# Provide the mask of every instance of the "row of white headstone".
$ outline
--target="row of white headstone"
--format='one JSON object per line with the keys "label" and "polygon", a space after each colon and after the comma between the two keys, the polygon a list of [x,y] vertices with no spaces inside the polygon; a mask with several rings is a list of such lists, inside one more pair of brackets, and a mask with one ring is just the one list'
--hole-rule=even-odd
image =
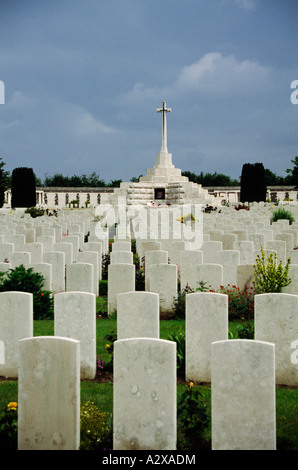
{"label": "row of white headstone", "polygon": [[[102,256],[108,252],[108,234],[95,235],[96,222],[94,222],[94,212],[88,211],[66,213],[60,212],[58,218],[45,216],[34,219],[27,217],[22,218],[18,213],[11,216],[7,215],[0,221],[0,270],[3,271],[14,268],[22,264],[27,268],[32,268],[36,272],[40,273],[45,277],[44,289],[55,293],[78,290],[98,294],[98,282],[101,278],[102,272]],[[88,235],[88,242],[84,241]]]}
{"label": "row of white headstone", "polygon": [[[298,296],[287,294],[266,294],[255,296],[255,340],[228,340],[228,311],[226,295],[213,293],[187,294],[185,335],[186,357],[186,379],[198,382],[211,382],[212,400],[212,448],[217,449],[275,449],[275,384],[298,385],[298,335],[297,324]],[[72,292],[55,295],[55,336],[33,338],[32,294],[17,292],[0,293],[2,335],[2,361],[0,375],[18,376],[19,428],[19,449],[40,449],[79,448],[79,380],[95,378],[96,360],[95,294]],[[176,343],[159,339],[159,303],[158,294],[146,292],[129,292],[118,295],[117,310],[117,340],[114,344],[114,450],[143,449],[167,450],[176,448]]]}
{"label": "row of white headstone", "polygon": [[[183,240],[137,240],[137,248],[140,259],[146,254],[146,290],[161,293],[163,309],[170,309],[177,294],[177,278],[181,280],[181,289],[187,285],[195,290],[199,279],[216,290],[222,285],[236,285],[242,289],[245,284],[250,285],[253,273],[253,264],[262,245],[266,252],[275,252],[280,260],[285,264],[287,256],[291,256],[290,276],[293,281],[283,292],[296,294],[298,290],[298,250],[293,250],[297,245],[297,222],[289,226],[287,219],[271,224],[268,216],[262,222],[255,216],[241,216],[237,213],[235,224],[230,216],[205,214],[203,227],[204,231],[203,243],[200,249],[190,249],[192,244]],[[98,282],[101,278],[102,268],[102,256],[108,252],[108,234],[102,230],[100,234],[96,232],[96,223],[92,221],[92,213],[86,212],[82,222],[79,222],[79,215],[71,217],[63,214],[57,221],[50,218],[38,220],[5,217],[5,223],[0,224],[0,269],[5,270],[22,264],[44,274],[45,279],[45,288],[53,293],[79,290],[98,294]],[[111,265],[122,263],[132,265],[131,240],[127,242],[118,240],[113,246],[111,257]],[[122,283],[126,282],[126,276],[115,282],[111,279],[118,276],[110,273],[110,288],[111,310],[115,309],[115,298]],[[134,290],[131,279],[135,278],[134,268],[130,265],[127,281],[128,286],[122,286],[123,290]],[[153,272],[150,287],[150,265],[161,264],[152,268]],[[159,250],[158,255],[150,252],[154,250]],[[88,242],[83,241],[88,233]]]}
{"label": "row of white headstone", "polygon": [[[256,297],[255,313],[258,311],[257,299],[267,315],[262,315],[263,321],[258,323],[256,314],[256,340],[227,340],[226,332],[227,305],[224,312],[219,306],[226,297],[219,294],[190,294],[189,299],[200,299],[200,306],[204,305],[203,299],[211,303],[206,308],[207,316],[200,316],[201,323],[198,333],[204,324],[208,334],[209,374],[212,385],[212,444],[214,449],[225,448],[275,448],[275,383],[280,383],[278,362],[281,356],[282,369],[287,369],[287,375],[297,385],[297,295],[279,294],[281,304],[277,302],[276,293],[271,301],[268,295]],[[175,448],[176,436],[176,360],[175,343],[159,340],[159,322],[140,320],[140,315],[151,302],[155,303],[154,314],[159,320],[160,294],[146,292],[138,293],[130,285],[122,286],[129,277],[128,272],[133,270],[130,256],[129,263],[119,263],[113,253],[118,247],[114,243],[108,282],[115,287],[109,297],[116,296],[118,339],[115,343],[114,370],[114,449],[170,449]],[[85,372],[83,365],[85,339],[82,334],[78,341],[76,320],[58,321],[59,295],[55,294],[55,323],[61,330],[55,328],[54,338],[33,338],[31,327],[18,341],[20,351],[18,359],[20,415],[19,428],[19,448],[78,448],[78,423],[79,417],[78,382]],[[193,357],[204,354],[204,337],[198,341],[202,350],[195,351],[191,342],[195,330],[191,322],[192,314],[186,313],[187,378],[201,381],[203,376],[202,370],[198,379],[193,376],[198,364],[189,369]],[[40,412],[36,413],[34,394],[38,388],[37,383],[49,391],[54,387],[54,394],[44,393],[47,402],[42,402]],[[224,335],[213,337],[209,322],[215,304],[221,313],[216,318],[219,333]],[[246,414],[234,394],[243,398],[245,390],[250,391],[247,399],[257,413],[251,411]],[[59,421],[62,416],[67,421],[66,416],[58,406],[63,405],[72,426],[76,430],[70,436]],[[31,437],[26,423],[33,422],[34,415],[40,418],[43,414],[47,430],[32,426]],[[9,358],[8,338],[14,328],[10,328],[10,332],[2,343],[5,360]],[[249,439],[245,432],[256,435],[250,430],[257,427],[262,431],[257,440]],[[68,398],[63,396],[64,390],[71,390],[71,409],[62,403]],[[113,264],[116,272],[123,268],[122,275],[117,282],[113,282],[112,269]],[[134,330],[121,339],[122,329],[129,328],[131,316]],[[279,328],[281,311],[288,315],[283,321],[282,333]],[[73,313],[80,302],[77,297],[73,302],[69,301]],[[49,405],[57,410],[52,421],[48,414]],[[72,352],[69,359],[68,353],[61,354],[65,343]],[[60,376],[60,369],[73,386],[67,385]],[[58,400],[57,383],[64,385],[59,392],[62,401]],[[95,293],[85,292],[88,299],[95,298]],[[166,270],[158,284],[169,277]],[[78,312],[89,310],[84,302]],[[141,296],[145,300],[144,307],[140,308]],[[72,364],[67,377],[68,359]],[[34,388],[27,383],[34,377]],[[151,327],[156,331],[144,334],[144,325],[147,333]],[[71,295],[79,295],[72,291],[60,296]],[[124,318],[121,312],[126,310],[130,312]],[[271,335],[262,337],[262,329]],[[59,339],[58,354],[56,350],[55,341]],[[151,276],[148,289],[153,290]],[[95,322],[94,306],[91,316]],[[40,347],[44,348],[45,353],[38,352]],[[257,400],[252,403],[251,396],[255,396]],[[60,365],[63,356],[67,360]],[[229,360],[229,353],[232,349],[233,353]],[[233,406],[233,402],[238,403],[239,407]],[[161,265],[168,266],[168,260]],[[137,326],[143,331],[137,333]],[[75,327],[72,331],[69,322]],[[178,267],[173,263],[176,273]],[[259,402],[263,411],[257,407]],[[231,417],[227,423],[226,415]],[[283,377],[281,383],[287,383]],[[257,415],[262,418],[259,423]],[[22,311],[25,304],[22,300]],[[223,413],[222,402],[225,406]],[[186,302],[191,305],[192,300]],[[35,360],[40,357],[41,362]],[[265,404],[261,397],[265,397]],[[195,322],[199,321],[196,315]]]}
{"label": "row of white headstone", "polygon": [[[210,292],[186,294],[186,323],[185,327],[186,343],[186,379],[201,382],[210,381],[210,362],[209,351],[211,342],[228,339],[228,295]],[[290,294],[261,294],[255,296],[255,339],[263,341],[273,342],[276,346],[276,383],[294,386],[298,384],[297,365],[293,359],[295,352],[295,342],[298,338],[298,296]],[[81,379],[94,379],[96,371],[96,299],[95,294],[80,292],[68,292],[54,295],[54,336],[64,336],[79,339],[81,343]],[[21,292],[1,292],[0,296],[1,340],[5,348],[5,360],[0,369],[0,375],[8,377],[18,377],[18,363],[16,345],[19,340],[33,335],[33,295]],[[124,339],[134,337],[147,337],[159,338],[160,314],[159,295],[155,293],[131,291],[117,295],[117,339]]]}
{"label": "row of white headstone", "polygon": [[[113,422],[113,450],[175,450],[177,441],[176,344],[170,341],[150,338],[131,338],[114,342]],[[211,398],[212,450],[276,450],[276,437],[274,365],[274,344],[249,340],[215,341],[211,346],[212,368]],[[78,450],[80,441],[80,374],[79,369],[80,341],[58,337],[36,337],[24,339],[19,342],[19,365],[20,371],[18,385],[18,450]]]}
{"label": "row of white headstone", "polygon": [[[163,250],[161,241],[139,241],[137,247],[140,259],[144,259],[145,279],[145,290],[159,294],[161,311],[170,311],[173,307],[173,302],[178,292],[178,279],[180,279],[180,288],[183,289],[187,286],[193,290],[199,289],[199,281],[205,283],[206,287],[219,292],[221,286],[235,285],[241,289],[253,287],[254,263],[242,264],[239,259],[239,250],[221,250],[221,242],[212,241],[204,242],[201,250],[194,250],[186,249],[184,242],[171,242],[177,247],[176,256],[176,262],[179,257],[179,263],[174,264],[169,256],[169,251]],[[117,241],[112,244],[111,263],[108,268],[108,311],[111,315],[116,309],[117,294],[135,290],[135,266],[132,261],[131,245],[129,241]],[[298,294],[298,259],[296,264],[290,264],[289,275],[291,281],[290,285],[283,288],[283,293]],[[214,256],[213,262],[204,262],[207,254]],[[274,250],[265,249],[265,255]],[[275,241],[276,244],[284,244],[284,241]],[[297,255],[298,251],[293,250],[293,254]],[[172,245],[167,241],[168,247]],[[177,249],[180,244],[180,251]],[[238,243],[247,243],[243,241]]]}

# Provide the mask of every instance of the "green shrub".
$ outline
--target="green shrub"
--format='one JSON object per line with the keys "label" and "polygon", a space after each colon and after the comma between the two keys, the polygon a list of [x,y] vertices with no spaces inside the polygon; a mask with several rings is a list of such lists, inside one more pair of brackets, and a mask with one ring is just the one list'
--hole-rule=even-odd
{"label": "green shrub", "polygon": [[110,253],[103,255],[102,256],[102,280],[107,280],[108,278],[108,266],[110,263]]}
{"label": "green shrub", "polygon": [[111,357],[110,362],[109,360],[106,364],[105,362],[105,370],[111,372],[113,372],[113,368],[114,350],[114,343],[117,339],[117,334],[113,331],[115,330],[111,330],[109,334],[105,335],[104,339],[107,341],[106,346],[106,350],[109,354]]}
{"label": "green shrub", "polygon": [[106,296],[108,291],[108,284],[107,280],[100,280],[99,283],[99,296]]}
{"label": "green shrub", "polygon": [[254,339],[254,328],[253,324],[249,323],[245,323],[241,325],[238,325],[237,328],[237,333],[238,339]]}
{"label": "green shrub", "polygon": [[192,293],[195,291],[187,285],[185,288],[178,291],[177,295],[173,302],[172,308],[173,312],[173,316],[176,320],[177,319],[185,318],[185,308],[186,296],[188,293]]}
{"label": "green shrub", "polygon": [[187,388],[178,401],[177,407],[178,423],[178,448],[183,450],[206,449],[207,445],[204,437],[204,433],[208,427],[210,419],[206,410],[206,406],[200,398],[201,394],[198,388],[195,387],[194,383],[190,381]]}
{"label": "green shrub", "polygon": [[135,290],[138,291],[144,291],[145,289],[145,257],[144,257],[140,260],[138,255],[135,252],[133,256],[133,260],[135,267]]}
{"label": "green shrub", "polygon": [[254,278],[253,283],[255,287],[256,293],[260,294],[265,293],[280,293],[283,287],[288,286],[291,282],[291,278],[290,280],[289,275],[290,257],[287,261],[286,265],[283,268],[281,260],[278,264],[277,261],[277,254],[270,252],[266,258],[263,248],[261,248],[261,254],[257,254],[256,263],[254,266]]}
{"label": "green shrub", "polygon": [[44,277],[39,273],[35,273],[32,268],[25,269],[24,265],[22,265],[4,272],[0,272],[0,292],[13,291],[18,291],[32,293],[33,295],[33,302],[34,320],[45,319],[53,319],[54,313],[53,297],[51,296],[51,292],[43,289],[44,285]]}
{"label": "green shrub", "polygon": [[220,286],[219,293],[223,294],[228,295],[229,320],[249,320],[254,318],[254,301],[255,289],[252,287],[245,286],[243,290],[240,290],[240,288],[234,285],[230,286],[229,284],[226,286]]}
{"label": "green shrub", "polygon": [[30,207],[25,210],[25,214],[26,213],[30,214],[32,218],[34,218],[42,216],[45,214],[45,210],[41,208],[35,207]]}
{"label": "green shrub", "polygon": [[185,379],[185,333],[181,330],[178,331],[169,335],[167,339],[170,341],[174,341],[176,342],[177,366],[177,377],[178,377],[183,380]]}
{"label": "green shrub", "polygon": [[93,402],[89,401],[82,404],[80,412],[80,450],[112,450],[112,434],[109,413],[105,413],[101,411],[95,406]]}
{"label": "green shrub", "polygon": [[[243,290],[236,286],[228,284],[227,286],[220,286],[219,293],[224,294],[228,296],[229,320],[241,320],[241,321],[253,319],[254,315],[254,299],[255,291],[253,287],[245,286]],[[200,281],[196,290],[192,289],[188,285],[178,293],[173,302],[173,317],[176,319],[181,319],[185,318],[185,311],[186,295],[191,293],[200,292],[216,292],[204,282]]]}
{"label": "green shrub", "polygon": [[280,207],[280,208],[274,211],[271,218],[270,223],[278,221],[276,220],[280,220],[284,219],[289,220],[289,224],[291,225],[294,221],[295,223],[295,219],[291,212],[282,207]]}

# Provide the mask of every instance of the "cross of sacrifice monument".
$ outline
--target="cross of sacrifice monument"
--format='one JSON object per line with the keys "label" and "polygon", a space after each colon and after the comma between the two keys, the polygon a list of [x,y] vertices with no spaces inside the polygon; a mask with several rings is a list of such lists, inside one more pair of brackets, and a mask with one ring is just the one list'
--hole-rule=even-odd
{"label": "cross of sacrifice monument", "polygon": [[161,152],[163,152],[168,153],[167,146],[167,131],[166,114],[167,112],[171,112],[172,110],[171,108],[167,108],[166,106],[166,102],[164,101],[163,100],[162,107],[163,108],[158,108],[157,111],[158,113],[162,113],[162,133],[161,148]]}
{"label": "cross of sacrifice monument", "polygon": [[147,170],[146,176],[140,176],[139,182],[122,182],[120,188],[116,188],[112,194],[101,194],[101,204],[111,204],[115,206],[119,197],[125,197],[128,205],[140,204],[151,205],[155,199],[166,200],[166,204],[172,204],[179,205],[191,203],[197,204],[206,203],[215,204],[214,196],[208,194],[208,190],[206,190],[196,183],[189,181],[188,177],[182,175],[181,169],[175,167],[172,161],[172,154],[168,152],[167,145],[167,126],[166,117],[167,113],[173,110],[166,106],[166,101],[162,101],[162,108],[157,108],[157,113],[162,113],[162,124],[161,147],[160,151],[156,156],[156,161],[154,167]]}

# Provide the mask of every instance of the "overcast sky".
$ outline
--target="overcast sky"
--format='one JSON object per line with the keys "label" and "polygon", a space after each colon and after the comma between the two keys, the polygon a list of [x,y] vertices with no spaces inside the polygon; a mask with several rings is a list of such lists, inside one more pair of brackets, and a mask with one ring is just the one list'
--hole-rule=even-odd
{"label": "overcast sky", "polygon": [[19,166],[32,167],[38,177],[60,173],[66,176],[96,173],[107,182],[113,179],[129,180],[142,174],[154,166],[161,144],[161,115],[156,112],[164,100],[173,111],[167,114],[168,134],[168,150],[172,155],[174,165],[183,171],[224,173],[236,179],[240,176],[243,164],[261,162],[278,176],[285,176],[285,169],[294,167],[291,161],[298,153],[298,106],[291,102],[291,83],[298,79],[297,30],[298,0],[0,0],[0,80],[5,84],[5,103],[0,105],[0,156],[10,171]]}

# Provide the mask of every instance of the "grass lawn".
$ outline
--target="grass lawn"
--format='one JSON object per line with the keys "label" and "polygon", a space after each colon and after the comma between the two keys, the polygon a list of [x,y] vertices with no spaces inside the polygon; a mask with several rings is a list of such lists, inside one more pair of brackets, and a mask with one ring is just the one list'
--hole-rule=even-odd
{"label": "grass lawn", "polygon": [[[280,387],[276,387],[276,415],[277,437],[277,446],[278,450],[298,450],[298,388]],[[113,385],[112,380],[103,382],[93,381],[81,381],[81,402],[92,401],[100,410],[112,413],[113,405]],[[110,357],[106,347],[107,341],[105,337],[112,332],[116,333],[117,327],[116,318],[103,318],[96,321],[97,339],[97,355],[105,361],[109,361]],[[0,380],[0,413],[4,410],[7,404],[11,401],[18,401],[18,396],[17,381],[7,380]],[[170,335],[181,331],[184,332],[184,320],[161,320],[160,325],[160,335],[161,339],[168,339]],[[34,322],[34,336],[54,335],[54,324],[53,320],[39,320]],[[211,396],[211,387],[208,385],[199,385],[201,394],[210,416]],[[177,396],[179,397],[188,386],[180,380],[177,385]],[[237,329],[237,324],[233,321],[229,326],[230,331],[235,332]],[[211,440],[211,432],[209,427],[207,439]]]}

